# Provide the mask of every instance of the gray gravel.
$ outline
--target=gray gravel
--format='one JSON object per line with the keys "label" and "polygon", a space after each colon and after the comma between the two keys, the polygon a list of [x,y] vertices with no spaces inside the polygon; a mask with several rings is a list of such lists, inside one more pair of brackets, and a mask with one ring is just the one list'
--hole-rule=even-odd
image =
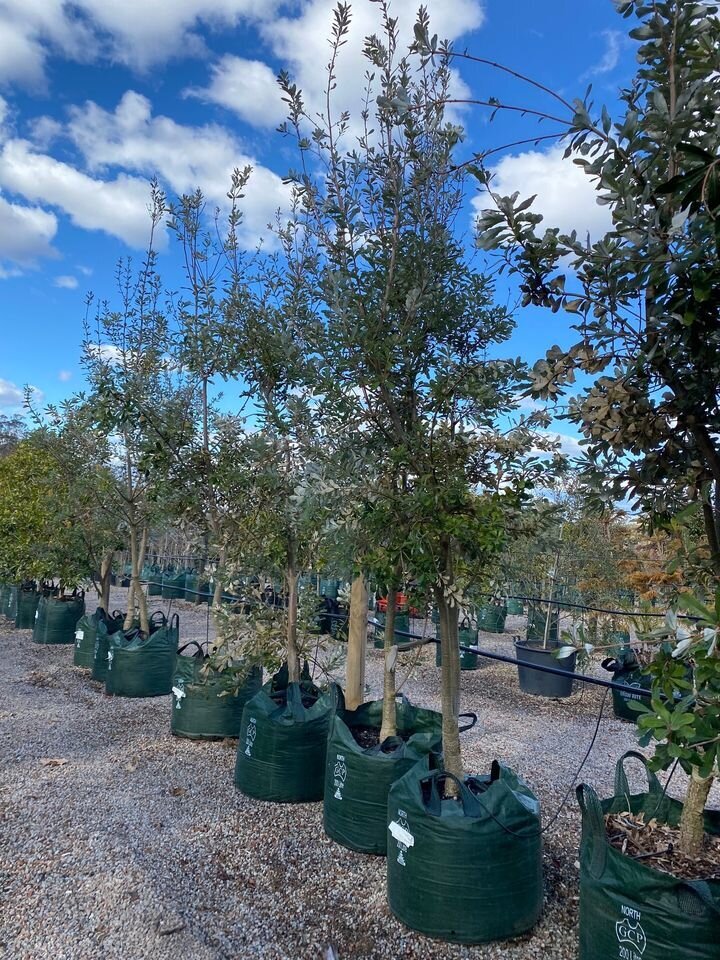
{"label": "gray gravel", "polygon": [[[133,960],[261,958],[265,960],[320,960],[331,943],[342,960],[491,958],[565,960],[576,955],[578,817],[573,795],[545,837],[546,902],[543,917],[533,934],[511,942],[468,948],[439,943],[408,931],[390,915],[384,894],[385,860],[347,851],[323,836],[321,804],[280,805],[255,802],[234,791],[235,742],[205,743],[172,738],[169,731],[170,697],[141,701],[109,698],[87,674],[72,667],[72,648],[33,646],[30,631],[14,631],[0,619],[3,668],[0,677],[0,867],[0,957],[16,960]],[[470,771],[485,772],[495,756],[510,764],[533,785],[543,802],[545,822],[557,809],[592,736],[603,693],[591,688],[562,703],[521,695],[513,666],[495,663],[463,676],[462,707],[480,714],[479,726],[464,736],[465,761]],[[582,776],[604,795],[611,791],[614,760],[635,743],[632,726],[613,720],[609,701],[596,743]],[[415,703],[438,708],[438,676],[432,648],[419,652],[417,667],[403,689]],[[181,621],[181,641],[207,637],[206,609],[175,602]],[[524,627],[522,618],[509,618],[506,635],[482,637],[484,647],[511,652],[511,633]],[[368,647],[369,694],[378,697],[381,687],[381,652]],[[121,606],[124,591],[116,591],[113,606]],[[678,775],[669,788],[674,794],[682,785]],[[62,765],[42,764],[46,759],[66,760]]]}

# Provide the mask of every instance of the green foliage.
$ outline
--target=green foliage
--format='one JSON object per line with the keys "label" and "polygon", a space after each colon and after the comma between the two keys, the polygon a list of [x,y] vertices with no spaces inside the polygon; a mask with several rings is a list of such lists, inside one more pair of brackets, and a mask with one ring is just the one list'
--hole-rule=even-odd
{"label": "green foliage", "polygon": [[580,339],[567,350],[554,345],[532,370],[533,387],[538,396],[555,397],[567,390],[578,373],[594,376],[594,383],[571,402],[569,418],[579,425],[587,440],[587,471],[600,498],[628,497],[660,523],[683,509],[689,499],[701,503],[711,571],[720,573],[718,490],[720,486],[720,406],[716,387],[720,381],[720,206],[717,115],[720,108],[720,20],[715,6],[678,0],[650,4],[635,0],[617,5],[622,14],[640,21],[630,36],[638,42],[639,69],[632,85],[621,93],[625,114],[613,122],[606,109],[594,120],[595,107],[587,97],[570,104],[555,95],[569,109],[564,132],[568,143],[566,152],[597,186],[599,201],[611,209],[613,226],[605,236],[591,243],[574,234],[564,235],[533,212],[533,198],[503,197],[489,191],[495,207],[484,211],[478,222],[478,244],[484,249],[502,250],[503,266],[519,279],[525,302],[571,313]]}
{"label": "green foliage", "polygon": [[88,555],[81,525],[83,504],[77,500],[77,490],[58,466],[53,456],[38,443],[36,438],[31,436],[18,444],[12,453],[0,459],[0,579],[10,582],[19,582],[26,579],[43,580],[59,579],[66,586],[73,587],[85,580],[93,572],[92,559]]}
{"label": "green foliage", "polygon": [[717,590],[713,606],[706,606],[691,594],[681,596],[681,607],[698,619],[694,622],[680,621],[674,612],[668,613],[664,626],[645,638],[659,643],[658,652],[648,670],[653,679],[651,704],[637,703],[639,715],[638,726],[643,733],[641,744],[656,741],[651,767],[655,769],[666,769],[677,760],[689,775],[694,769],[703,780],[720,772],[720,591]]}

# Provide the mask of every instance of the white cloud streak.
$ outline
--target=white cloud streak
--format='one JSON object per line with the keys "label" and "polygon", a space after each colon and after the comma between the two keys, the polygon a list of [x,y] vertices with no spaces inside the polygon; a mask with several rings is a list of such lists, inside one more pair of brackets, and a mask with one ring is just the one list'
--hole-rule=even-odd
{"label": "white cloud streak", "polygon": [[[591,239],[597,239],[609,230],[612,224],[609,208],[598,204],[596,186],[572,160],[563,158],[563,148],[557,147],[547,151],[531,151],[504,157],[493,170],[492,191],[507,197],[518,191],[522,198],[538,195],[532,210],[543,215],[545,227],[559,227],[561,231],[568,233],[575,229],[583,240],[589,232]],[[477,212],[490,206],[491,202],[485,193],[481,193],[473,199],[473,206]]]}

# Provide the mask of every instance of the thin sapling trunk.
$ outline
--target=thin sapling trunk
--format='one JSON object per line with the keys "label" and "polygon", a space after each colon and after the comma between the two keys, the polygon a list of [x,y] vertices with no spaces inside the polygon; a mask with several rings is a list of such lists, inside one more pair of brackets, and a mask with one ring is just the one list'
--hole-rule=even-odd
{"label": "thin sapling trunk", "polygon": [[368,594],[367,585],[362,574],[359,574],[352,580],[349,617],[345,699],[347,709],[353,710],[360,706],[364,699],[365,673],[368,617]]}
{"label": "thin sapling trunk", "polygon": [[288,565],[285,578],[288,590],[287,605],[287,649],[288,681],[291,683],[300,681],[300,662],[297,641],[298,599],[298,579],[299,575],[296,567],[295,550],[294,543],[291,543],[288,553]]}
{"label": "thin sapling trunk", "polygon": [[[458,630],[459,612],[457,605],[451,606],[440,587],[435,593],[438,605],[442,663],[441,672],[441,697],[443,752],[445,770],[462,780],[464,776],[459,735],[460,665],[459,636]],[[450,783],[448,787],[450,793],[454,794],[454,784]]]}
{"label": "thin sapling trunk", "polygon": [[101,561],[100,582],[100,606],[109,613],[113,551],[108,551],[103,556]]}
{"label": "thin sapling trunk", "polygon": [[393,586],[388,592],[384,636],[384,673],[382,721],[380,735],[380,742],[397,735],[397,718],[395,673],[397,654],[397,648],[395,644],[395,625],[397,601],[397,592]]}

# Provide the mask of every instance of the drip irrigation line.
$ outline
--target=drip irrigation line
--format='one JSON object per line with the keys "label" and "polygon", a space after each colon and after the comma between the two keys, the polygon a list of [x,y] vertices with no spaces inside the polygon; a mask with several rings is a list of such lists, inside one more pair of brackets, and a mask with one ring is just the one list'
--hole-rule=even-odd
{"label": "drip irrigation line", "polygon": [[[533,663],[468,645],[460,644],[459,649],[464,652],[472,653],[485,658],[558,676],[567,677],[569,671],[558,668]],[[608,689],[627,691],[627,685],[614,682],[577,673],[572,673],[573,678],[583,683],[599,686]],[[433,643],[437,645],[441,642],[438,639],[396,629],[395,636],[402,636],[412,641],[421,640],[425,644]],[[335,614],[323,611],[319,613],[319,618],[347,621],[349,618],[347,614]],[[221,599],[225,599],[246,604],[255,602],[237,596],[222,594]],[[638,696],[650,699],[651,693],[640,688],[632,688]],[[187,589],[184,593],[190,593],[196,596],[208,597],[207,593]],[[368,623],[376,629],[385,626],[379,622],[370,618]],[[161,585],[153,581],[141,581],[148,584]]]}
{"label": "drip irrigation line", "polygon": [[[565,607],[619,616],[630,617],[663,618],[667,614],[641,611],[614,610],[572,603],[568,601],[563,601],[556,599],[550,599],[539,597],[527,597],[511,595],[507,595],[506,599],[511,599],[548,604],[552,606]],[[700,618],[689,615],[678,614],[678,618],[696,621]],[[497,596],[492,594],[484,594],[481,596],[492,599]]]}
{"label": "drip irrigation line", "polygon": [[[463,644],[459,644],[459,649],[463,652],[473,653],[488,659],[506,663],[566,678],[570,672],[561,668],[551,667],[522,660],[518,658],[496,653],[476,647]],[[622,684],[573,672],[572,677],[580,682],[605,688],[610,690],[615,689],[626,692],[628,688],[627,684]],[[407,631],[395,630],[395,635],[406,637],[411,640],[423,640],[425,644],[433,643],[439,645],[441,640],[431,637],[427,638]],[[638,696],[650,699],[652,693],[639,688],[631,688]],[[375,628],[384,626],[377,621],[371,619],[369,623]]]}

